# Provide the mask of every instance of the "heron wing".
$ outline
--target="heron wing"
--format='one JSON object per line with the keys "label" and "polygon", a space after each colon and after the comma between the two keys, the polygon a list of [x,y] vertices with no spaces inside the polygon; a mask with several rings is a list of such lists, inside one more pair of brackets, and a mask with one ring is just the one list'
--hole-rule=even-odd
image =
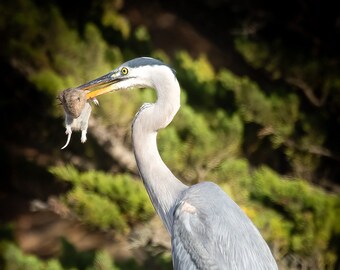
{"label": "heron wing", "polygon": [[240,208],[223,190],[213,183],[205,182],[191,187],[185,192],[175,208],[172,231],[172,249],[174,269],[179,270],[188,269],[277,269],[276,264],[267,245],[258,231],[249,219]]}
{"label": "heron wing", "polygon": [[[202,222],[201,217],[195,213],[190,211],[194,210],[192,205],[187,202],[182,201],[176,210],[173,223],[172,246],[173,264],[175,270],[182,270],[186,269],[191,270],[202,269],[218,269],[215,261],[212,257],[208,249],[209,244],[207,242],[211,240],[202,241],[202,235],[208,235],[207,230],[204,226],[204,222]],[[197,238],[198,234],[201,237]]]}

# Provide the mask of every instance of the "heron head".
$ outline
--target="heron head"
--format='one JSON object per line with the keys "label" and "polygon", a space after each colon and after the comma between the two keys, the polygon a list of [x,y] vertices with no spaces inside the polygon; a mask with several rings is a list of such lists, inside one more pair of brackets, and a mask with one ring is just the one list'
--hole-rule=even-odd
{"label": "heron head", "polygon": [[156,83],[156,79],[159,77],[154,75],[160,72],[174,72],[172,69],[159,60],[153,58],[147,57],[139,57],[126,62],[121,65],[107,74],[100,77],[82,85],[76,89],[85,90],[89,92],[85,95],[87,99],[91,99],[103,94],[110,92],[124,89],[135,88],[142,88],[149,87],[154,88]]}

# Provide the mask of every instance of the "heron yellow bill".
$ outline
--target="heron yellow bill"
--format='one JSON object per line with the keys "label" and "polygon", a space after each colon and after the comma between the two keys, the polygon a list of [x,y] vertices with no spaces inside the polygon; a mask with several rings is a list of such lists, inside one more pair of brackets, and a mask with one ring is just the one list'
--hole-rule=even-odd
{"label": "heron yellow bill", "polygon": [[115,90],[114,86],[113,85],[118,82],[124,79],[120,77],[115,76],[117,75],[117,71],[113,71],[109,73],[91,81],[82,85],[77,87],[77,89],[83,90],[89,92],[85,95],[87,100],[92,99],[96,97],[110,92]]}
{"label": "heron yellow bill", "polygon": [[102,87],[104,88],[100,88],[96,90],[89,92],[86,94],[86,100],[92,99],[100,95],[104,95],[103,94],[111,92],[113,90],[111,85],[107,86]]}

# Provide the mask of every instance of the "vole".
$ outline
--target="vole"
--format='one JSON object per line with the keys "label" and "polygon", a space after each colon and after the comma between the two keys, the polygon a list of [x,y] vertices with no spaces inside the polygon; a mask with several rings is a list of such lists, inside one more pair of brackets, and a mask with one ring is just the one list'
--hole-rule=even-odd
{"label": "vole", "polygon": [[[60,149],[66,148],[70,141],[72,133],[72,131],[76,131],[81,130],[81,141],[82,143],[86,142],[87,138],[86,133],[87,135],[88,124],[89,118],[92,110],[90,102],[86,97],[87,91],[80,90],[76,88],[69,88],[61,92],[57,98],[59,99],[64,110],[65,116],[65,123],[66,129],[65,133],[68,135],[66,144]],[[98,101],[95,99],[91,99],[94,103],[98,105]]]}

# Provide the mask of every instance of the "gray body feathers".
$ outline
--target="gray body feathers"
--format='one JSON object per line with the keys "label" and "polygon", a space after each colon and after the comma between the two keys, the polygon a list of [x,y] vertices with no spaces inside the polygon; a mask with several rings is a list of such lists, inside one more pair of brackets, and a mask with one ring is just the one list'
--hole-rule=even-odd
{"label": "gray body feathers", "polygon": [[278,269],[276,263],[272,256],[271,252],[259,232],[250,220],[235,202],[220,188],[215,184],[211,182],[204,182],[188,188],[183,194],[178,202],[174,212],[174,217],[172,229],[172,248],[174,269],[178,270],[211,269],[231,269],[235,270],[256,269],[268,270],[273,269]]}

